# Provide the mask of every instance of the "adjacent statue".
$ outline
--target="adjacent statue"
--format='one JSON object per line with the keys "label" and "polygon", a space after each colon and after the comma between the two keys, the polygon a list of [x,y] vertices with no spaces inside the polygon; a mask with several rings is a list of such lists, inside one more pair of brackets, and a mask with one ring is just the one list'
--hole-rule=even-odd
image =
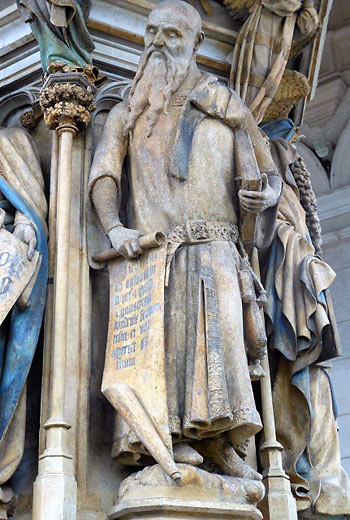
{"label": "adjacent statue", "polygon": [[[260,132],[250,112],[235,93],[212,76],[198,71],[195,57],[203,38],[200,16],[192,6],[180,0],[167,0],[158,5],[149,15],[145,36],[145,46],[128,100],[117,105],[109,114],[93,161],[89,188],[99,219],[115,250],[132,264],[133,260],[143,254],[141,236],[160,230],[167,236],[167,271],[165,280],[164,321],[167,422],[173,443],[170,449],[175,462],[195,466],[210,463],[215,473],[257,480],[261,478],[244,460],[246,441],[261,429],[261,420],[256,408],[248,370],[248,359],[255,361],[264,355],[266,340],[257,301],[262,294],[245,253],[240,230],[244,229],[244,218],[256,220],[256,233],[250,246],[267,247],[271,237],[267,230],[273,229],[281,187],[281,179],[272,160],[267,141]],[[150,454],[120,412],[113,450],[114,458],[125,464],[148,464]],[[248,163],[258,170],[261,185],[255,189],[244,180]],[[147,391],[145,386],[136,397],[139,402]],[[132,370],[133,366],[124,365],[122,370]],[[156,410],[148,409],[151,418]],[[115,342],[121,339],[115,332]]]}
{"label": "adjacent statue", "polygon": [[227,4],[233,17],[247,17],[236,43],[231,72],[231,80],[258,122],[264,121],[262,128],[271,139],[270,144],[274,161],[281,175],[282,188],[272,245],[259,255],[264,286],[267,291],[266,320],[273,384],[273,398],[278,439],[284,447],[283,465],[290,478],[298,510],[327,515],[348,514],[350,510],[350,489],[349,480],[341,465],[336,418],[337,408],[329,373],[330,359],[340,355],[338,335],[329,292],[336,273],[321,259],[321,229],[317,214],[317,203],[312,189],[310,175],[291,140],[297,140],[295,127],[288,115],[297,102],[309,92],[308,80],[297,71],[285,69],[288,60],[299,52],[317,32],[318,17],[312,0],[299,1],[269,0],[240,2],[229,0]]}
{"label": "adjacent statue", "polygon": [[48,70],[51,63],[63,63],[71,67],[75,67],[79,66],[83,68],[91,65],[91,60],[90,55],[94,47],[93,43],[86,27],[86,23],[91,9],[91,0],[17,0],[17,5],[25,22],[30,23],[32,31],[39,44],[42,64],[44,72]]}
{"label": "adjacent statue", "polygon": [[11,490],[4,485],[15,472],[23,456],[26,419],[26,381],[37,344],[45,305],[47,280],[47,230],[45,222],[47,206],[43,188],[43,178],[37,150],[30,136],[21,128],[0,128],[0,328],[0,518],[7,518],[7,511],[11,511],[11,504],[13,497]]}
{"label": "adjacent statue", "polygon": [[298,54],[315,35],[318,28],[319,19],[312,0],[224,0],[233,18],[246,20],[237,37],[234,50],[230,77],[231,83],[244,102],[250,109],[258,123],[262,120],[266,111],[273,99],[284,74],[288,60]]}
{"label": "adjacent statue", "polygon": [[274,159],[283,180],[283,188],[275,228],[275,237],[270,248],[263,252],[261,262],[264,283],[268,297],[266,308],[267,328],[273,379],[273,395],[277,437],[284,447],[283,458],[284,468],[290,477],[299,512],[311,509],[318,514],[329,515],[350,514],[350,482],[341,465],[338,432],[336,420],[337,408],[329,372],[330,360],[340,355],[340,349],[336,323],[328,290],[335,277],[335,273],[321,258],[321,231],[317,213],[316,199],[312,189],[310,175],[294,144],[290,142],[296,132],[290,119],[272,121],[262,126],[271,138],[271,146]]}

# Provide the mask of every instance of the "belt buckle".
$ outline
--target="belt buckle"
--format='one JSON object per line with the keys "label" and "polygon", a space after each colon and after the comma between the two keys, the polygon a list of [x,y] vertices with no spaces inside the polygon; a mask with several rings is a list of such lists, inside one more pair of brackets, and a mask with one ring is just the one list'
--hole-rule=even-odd
{"label": "belt buckle", "polygon": [[198,221],[186,221],[186,230],[188,237],[190,243],[198,243],[206,241],[210,239],[208,226],[206,220],[202,220]]}

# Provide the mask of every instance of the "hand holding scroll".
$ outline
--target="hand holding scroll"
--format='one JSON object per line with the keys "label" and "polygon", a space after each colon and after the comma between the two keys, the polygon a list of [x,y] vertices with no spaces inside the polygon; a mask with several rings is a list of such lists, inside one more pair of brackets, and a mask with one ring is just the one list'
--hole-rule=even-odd
{"label": "hand holding scroll", "polygon": [[[136,240],[138,243],[138,245],[142,252],[148,249],[158,247],[162,244],[166,242],[166,235],[159,231],[144,235],[142,235],[139,231],[122,228],[126,231],[133,232],[128,236],[132,237],[128,240]],[[92,260],[96,262],[106,262],[113,259],[123,256],[126,258],[133,258],[138,256],[138,254],[133,257],[125,257],[122,253],[123,247],[126,247],[124,242],[123,245],[117,249],[114,247],[108,250],[92,256]],[[139,234],[139,238],[131,238],[135,236],[135,232]],[[120,233],[120,237],[124,234]]]}
{"label": "hand holding scroll", "polygon": [[138,239],[140,238],[142,234],[140,231],[126,228],[120,225],[118,225],[110,230],[108,233],[108,236],[114,249],[122,256],[127,259],[134,258],[142,254],[143,250],[141,247]]}

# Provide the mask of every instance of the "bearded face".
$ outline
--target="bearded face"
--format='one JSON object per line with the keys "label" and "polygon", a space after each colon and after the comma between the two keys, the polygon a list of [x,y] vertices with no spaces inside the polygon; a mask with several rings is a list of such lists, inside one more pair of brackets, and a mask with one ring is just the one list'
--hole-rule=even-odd
{"label": "bearded face", "polygon": [[186,8],[181,7],[182,2],[173,4],[163,3],[161,8],[154,9],[149,16],[145,37],[145,49],[142,53],[138,69],[133,82],[129,97],[129,115],[125,131],[126,133],[133,129],[139,117],[146,111],[146,133],[149,137],[160,112],[167,113],[172,96],[179,88],[187,76],[191,63],[195,56],[196,42],[200,29],[200,19],[191,20]]}

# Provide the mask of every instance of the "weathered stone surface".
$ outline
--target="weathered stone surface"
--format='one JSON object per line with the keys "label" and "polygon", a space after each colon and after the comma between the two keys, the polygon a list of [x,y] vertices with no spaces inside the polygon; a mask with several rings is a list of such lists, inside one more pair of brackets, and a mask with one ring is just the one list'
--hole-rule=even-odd
{"label": "weathered stone surface", "polygon": [[141,518],[159,518],[166,519],[171,518],[188,519],[192,518],[205,519],[247,519],[257,520],[263,517],[254,505],[264,497],[264,487],[261,482],[245,479],[213,474],[187,464],[178,464],[179,471],[183,474],[183,482],[181,486],[177,484],[157,465],[145,469],[127,478],[120,486],[117,505],[109,513],[109,519],[124,518],[136,519]]}
{"label": "weathered stone surface", "polygon": [[127,503],[118,505],[110,511],[108,518],[111,520],[119,519],[132,520],[147,519],[152,520],[189,520],[193,519],[200,520],[262,520],[262,515],[254,506],[245,504],[237,504],[221,502],[213,502],[202,500],[185,500],[170,498],[157,498],[153,499],[133,500]]}
{"label": "weathered stone surface", "polygon": [[156,465],[147,467],[124,480],[119,489],[118,496],[118,501],[123,501],[128,500],[134,496],[143,497],[169,496],[178,498],[193,497],[197,499],[216,501],[232,502],[251,503],[255,504],[263,499],[265,490],[264,485],[259,481],[215,474],[193,466],[189,464],[178,464],[177,466],[183,475],[183,481],[179,484],[169,477],[157,463]]}
{"label": "weathered stone surface", "polygon": [[26,420],[26,383],[38,340],[44,308],[47,277],[46,216],[47,207],[43,187],[43,178],[38,155],[32,140],[24,130],[19,128],[0,128],[0,337],[1,349],[0,400],[0,513],[2,519],[14,512],[16,500],[11,489],[4,486],[14,474],[20,464],[24,451]]}
{"label": "weathered stone surface", "polygon": [[[150,13],[145,39],[145,49],[127,103],[122,103],[111,111],[95,155],[89,183],[93,201],[104,230],[116,251],[128,260],[120,263],[120,269],[137,270],[138,261],[133,259],[143,254],[141,236],[157,230],[167,234],[166,258],[154,277],[153,286],[164,285],[164,311],[161,340],[155,339],[157,347],[140,343],[143,332],[132,304],[124,320],[135,320],[134,333],[135,348],[145,351],[137,369],[139,377],[132,377],[136,355],[121,364],[113,362],[114,374],[106,362],[109,387],[117,391],[115,398],[103,388],[118,414],[113,454],[121,463],[147,465],[149,454],[176,480],[182,479],[173,462],[198,462],[207,457],[219,473],[258,480],[262,477],[244,462],[244,443],[262,427],[255,405],[248,369],[248,358],[254,362],[266,353],[266,336],[259,307],[260,297],[264,292],[253,272],[239,238],[239,226],[250,212],[252,224],[247,242],[251,248],[255,243],[254,221],[260,230],[255,241],[265,244],[270,214],[262,211],[277,204],[281,184],[277,175],[261,176],[261,172],[276,172],[268,147],[251,114],[232,91],[198,70],[195,57],[203,38],[200,16],[184,1],[163,2]],[[111,322],[116,329],[124,326],[121,314],[126,312],[123,303],[110,310],[115,314]],[[153,424],[156,429],[154,440],[159,433],[164,446],[155,449],[145,437]],[[129,198],[129,210],[126,226],[121,223],[119,212],[122,197]],[[115,354],[122,353],[128,342],[114,332],[109,338],[115,340]],[[121,177],[124,160],[131,190],[124,194]],[[174,438],[188,445],[179,456],[178,449],[173,451]],[[134,277],[129,293],[143,289]],[[151,299],[144,309],[150,316],[154,310]],[[133,420],[137,409],[145,420]],[[119,389],[121,368],[125,387]],[[154,385],[154,373],[158,373],[158,385]],[[111,276],[111,287],[119,280]],[[149,338],[156,337],[151,326]],[[166,71],[171,67],[173,74],[170,78]],[[118,296],[130,298],[125,291]],[[240,159],[234,165],[233,155]],[[160,410],[165,411],[159,421]]]}
{"label": "weathered stone surface", "polygon": [[[323,331],[330,323],[329,307],[318,302],[319,294],[328,289],[333,279],[333,271],[315,255],[320,249],[319,225],[315,211],[316,204],[304,163],[288,143],[289,134],[269,147],[256,126],[266,106],[263,87],[251,106],[255,119],[234,92],[200,73],[195,63],[195,56],[203,38],[198,13],[182,1],[164,1],[150,13],[145,36],[145,48],[127,101],[120,103],[109,113],[91,171],[90,186],[93,202],[104,231],[116,251],[126,259],[119,267],[127,272],[137,266],[136,258],[144,253],[140,238],[156,229],[167,235],[165,270],[158,270],[157,284],[164,278],[164,316],[164,335],[149,352],[143,361],[137,362],[127,337],[111,332],[134,320],[135,349],[143,350],[134,306],[115,303],[116,298],[133,298],[138,285],[114,294],[105,377],[109,378],[105,394],[118,412],[113,455],[121,464],[148,465],[150,455],[176,483],[191,487],[187,470],[182,474],[180,463],[193,463],[193,473],[198,475],[197,464],[211,462],[215,473],[258,480],[260,476],[244,462],[245,444],[261,427],[252,392],[247,364],[265,357],[267,339],[259,305],[263,302],[265,293],[258,278],[260,259],[263,277],[267,268],[270,300],[266,312],[275,329],[270,346],[288,360],[302,359],[292,374],[278,367],[274,389],[277,435],[289,439],[283,461],[294,480],[300,479],[295,466],[300,455],[311,443],[307,434],[313,425],[312,447],[317,459],[319,418],[312,424],[302,395],[295,407],[291,406],[292,376],[318,359],[323,346],[311,336],[322,337]],[[276,457],[269,456],[266,472],[271,495],[280,493],[286,500],[274,504],[274,515],[296,519],[296,509],[279,451]],[[262,384],[262,395],[265,423],[265,451],[272,450],[277,445],[270,384]],[[296,18],[284,21],[264,5],[261,10],[261,20],[270,18],[291,44]],[[327,402],[330,397],[328,383],[312,371],[311,395],[315,411],[321,409],[313,389],[319,379]],[[323,424],[332,436],[332,447],[336,443],[335,422],[331,413],[319,413]],[[310,37],[317,24],[316,11],[309,5],[300,21],[309,20]],[[264,251],[274,242],[279,257],[249,255],[255,247]],[[110,354],[111,338],[118,344],[112,352],[123,357],[130,347],[130,357],[115,363]],[[323,358],[334,357],[337,347],[330,340],[322,350]],[[298,424],[298,440],[303,447],[296,447],[293,424]],[[153,373],[161,374],[162,385],[154,386]],[[299,10],[299,3],[288,5],[291,14]],[[127,176],[129,191],[125,190],[122,174]],[[285,322],[291,325],[292,332],[282,329]],[[264,366],[266,383],[269,377],[268,365]],[[111,274],[111,287],[119,280]],[[290,416],[299,413],[300,424]],[[261,58],[268,70],[272,63]],[[179,441],[185,444],[181,451],[177,445]],[[161,440],[157,447],[150,440]],[[117,507],[123,502],[121,491]],[[311,360],[302,358],[305,351]],[[123,198],[127,213],[123,214]],[[179,489],[171,486],[172,494]],[[158,499],[165,490],[159,489]]]}

